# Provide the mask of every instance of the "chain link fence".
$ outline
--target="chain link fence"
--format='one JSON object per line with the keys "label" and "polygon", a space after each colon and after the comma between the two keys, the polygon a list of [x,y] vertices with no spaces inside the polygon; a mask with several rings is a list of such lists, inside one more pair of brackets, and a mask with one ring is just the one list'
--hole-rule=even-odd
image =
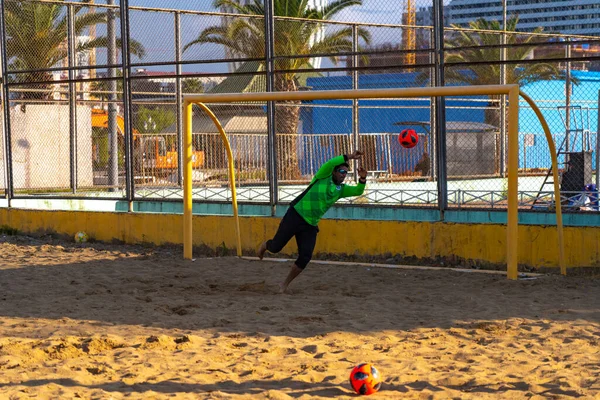
{"label": "chain link fence", "polygon": [[[337,90],[505,84],[517,83],[538,104],[548,123],[559,155],[561,200],[554,198],[550,155],[543,130],[532,110],[522,101],[519,116],[519,201],[522,209],[548,211],[559,201],[570,211],[598,211],[597,141],[600,82],[600,37],[561,32],[565,25],[548,24],[546,29],[531,28],[531,13],[494,3],[491,12],[497,21],[479,19],[478,9],[455,0],[444,5],[444,26],[436,22],[436,4],[432,0],[308,1],[287,0],[259,1],[117,1],[6,0],[2,1],[2,51],[3,139],[0,151],[0,186],[8,197],[101,198],[135,200],[181,199],[182,192],[182,95],[197,93],[237,93],[271,91]],[[233,151],[239,201],[268,204],[287,203],[302,191],[323,162],[334,156],[361,148],[366,154],[360,164],[369,171],[367,192],[359,198],[346,200],[355,204],[467,209],[505,209],[507,192],[507,99],[503,96],[455,96],[443,98],[328,100],[294,102],[210,104],[227,133]],[[214,124],[197,108],[193,118],[193,195],[196,200],[223,202],[231,201],[225,149]],[[399,133],[413,129],[419,141],[409,150],[398,142]],[[357,180],[354,169],[347,179]]]}

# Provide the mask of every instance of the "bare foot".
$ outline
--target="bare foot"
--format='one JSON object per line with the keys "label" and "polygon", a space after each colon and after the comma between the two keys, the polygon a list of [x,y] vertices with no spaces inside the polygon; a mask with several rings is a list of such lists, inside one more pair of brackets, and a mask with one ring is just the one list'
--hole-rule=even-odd
{"label": "bare foot", "polygon": [[279,292],[277,293],[282,294],[286,293],[287,287],[284,283],[281,283],[279,286]]}
{"label": "bare foot", "polygon": [[266,251],[266,241],[262,242],[258,250],[258,257],[261,261],[262,260]]}

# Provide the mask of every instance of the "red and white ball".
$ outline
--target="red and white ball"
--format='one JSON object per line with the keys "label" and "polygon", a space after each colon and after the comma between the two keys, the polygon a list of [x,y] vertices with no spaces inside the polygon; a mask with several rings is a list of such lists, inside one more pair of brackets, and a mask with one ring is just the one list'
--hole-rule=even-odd
{"label": "red and white ball", "polygon": [[352,388],[357,394],[364,395],[369,395],[377,392],[381,388],[382,382],[381,376],[376,368],[372,365],[368,363],[361,363],[353,368],[350,375],[350,384]]}

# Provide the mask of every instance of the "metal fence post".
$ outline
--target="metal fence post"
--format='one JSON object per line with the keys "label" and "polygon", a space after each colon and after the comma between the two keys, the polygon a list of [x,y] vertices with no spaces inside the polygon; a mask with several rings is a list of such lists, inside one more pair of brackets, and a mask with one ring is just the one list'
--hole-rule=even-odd
{"label": "metal fence post", "polygon": [[69,100],[69,120],[70,142],[70,182],[73,195],[77,192],[77,161],[78,157],[77,150],[77,106],[76,101],[75,72],[73,68],[75,63],[75,58],[76,38],[75,36],[73,4],[68,4],[67,9],[68,36],[67,40],[68,50],[68,72],[69,82],[68,86]]}
{"label": "metal fence post", "polygon": [[595,158],[596,162],[595,175],[595,180],[597,191],[600,187],[600,173],[599,175],[600,169],[599,167],[600,163],[600,89],[598,92],[598,108],[597,113],[598,111],[597,128],[596,137]]}
{"label": "metal fence post", "polygon": [[[500,127],[500,160],[499,167],[500,176],[504,178],[506,175],[506,110],[506,103],[507,95],[501,95]],[[501,50],[500,79],[500,85],[506,85],[506,69],[507,47],[506,49],[507,41],[506,31],[507,25],[507,7],[506,0],[502,0],[502,26],[503,32],[501,38],[502,49]]]}
{"label": "metal fence post", "polygon": [[[108,183],[112,192],[117,191],[119,186],[118,177],[119,177],[118,164],[118,148],[117,107],[115,103],[117,102],[117,80],[116,82],[117,72],[114,66],[117,62],[115,10],[113,6],[107,10],[107,53],[108,75],[111,79],[109,80],[108,111],[108,120],[107,118],[109,141],[109,160],[107,168]],[[107,0],[107,5],[111,6],[115,5],[115,0]]]}
{"label": "metal fence post", "polygon": [[[566,63],[565,96],[566,100],[565,117],[566,136],[565,139],[565,148],[563,151],[569,152],[570,140],[570,127],[571,123],[570,119],[571,97],[571,90],[572,86],[571,81],[571,64],[569,60]],[[570,60],[571,54],[571,39],[566,44],[566,58]],[[565,157],[569,157],[568,153]]]}
{"label": "metal fence post", "polygon": [[181,61],[181,15],[178,10],[175,14],[175,40],[176,74],[176,117],[177,121],[176,126],[177,143],[178,153],[177,183],[180,188],[182,184],[183,168],[183,155],[182,130],[183,122],[182,109],[183,105],[182,100],[182,81],[181,76],[182,72]]}
{"label": "metal fence post", "polygon": [[2,51],[0,53],[2,64],[2,93],[3,101],[4,121],[3,125],[4,131],[3,140],[5,155],[4,165],[5,169],[5,181],[6,185],[5,198],[7,199],[8,207],[11,207],[11,201],[14,195],[13,180],[12,155],[11,147],[10,114],[10,104],[9,99],[10,91],[9,91],[7,74],[8,68],[8,61],[5,49],[6,32],[5,19],[5,14],[6,5],[4,0],[0,0],[0,24],[2,36]]}
{"label": "metal fence post", "polygon": [[392,176],[393,172],[392,158],[390,137],[393,134],[389,133],[385,135],[386,140],[388,164],[388,173],[390,177]]}
{"label": "metal fence post", "polygon": [[[447,186],[446,153],[446,132],[445,109],[445,98],[438,95],[435,99],[436,105],[436,128],[435,133],[437,140],[438,178],[438,206],[440,213],[440,219],[444,221],[444,213],[447,208],[448,203]],[[435,40],[436,65],[435,84],[440,87],[445,85],[444,78],[444,32],[443,3],[435,1],[433,6],[434,10],[434,29],[437,29],[436,42]]]}
{"label": "metal fence post", "polygon": [[[438,179],[438,174],[437,167],[438,163],[437,158],[437,140],[435,132],[437,132],[437,102],[435,97],[430,99],[431,104],[430,117],[430,128],[428,133],[429,137],[430,167],[430,173],[433,180]],[[437,81],[436,75],[438,66],[437,63],[437,53],[435,52],[430,53],[430,64],[432,65],[430,69],[430,76],[429,83],[431,87],[435,86]],[[430,39],[432,44],[436,44],[435,28],[430,31]]]}
{"label": "metal fence post", "polygon": [[120,0],[121,35],[121,39],[123,74],[123,93],[124,109],[123,113],[124,125],[126,176],[126,197],[128,201],[129,212],[133,211],[133,201],[135,193],[135,184],[133,170],[133,140],[132,117],[131,107],[132,103],[130,74],[131,76],[129,46],[129,7],[128,0]]}
{"label": "metal fence post", "polygon": [[[278,200],[277,169],[277,155],[276,146],[277,140],[275,127],[275,105],[274,101],[268,101],[267,104],[267,141],[268,151],[267,155],[268,161],[267,172],[267,176],[269,180],[271,215],[275,215]],[[274,91],[274,18],[273,0],[265,0],[265,49],[266,89],[268,93]]]}
{"label": "metal fence post", "polygon": [[[356,91],[359,87],[358,64],[359,60],[358,55],[358,27],[355,23],[352,27],[352,64],[353,68],[352,75],[352,89]],[[358,99],[353,99],[352,106],[352,118],[353,150],[351,147],[350,151],[359,149],[360,144],[359,115]],[[357,168],[354,168],[354,178],[356,183],[358,180],[358,173]],[[365,160],[362,164],[366,164]],[[357,160],[356,164],[358,164]]]}

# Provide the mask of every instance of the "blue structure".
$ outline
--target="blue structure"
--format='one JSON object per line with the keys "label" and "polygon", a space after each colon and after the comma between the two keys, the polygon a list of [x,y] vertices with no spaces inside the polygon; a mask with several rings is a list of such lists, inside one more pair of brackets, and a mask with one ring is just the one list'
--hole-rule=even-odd
{"label": "blue structure", "polygon": [[[359,131],[362,141],[372,134],[371,145],[382,151],[376,161],[378,170],[389,170],[390,166],[393,173],[402,173],[413,170],[425,152],[431,154],[429,132],[418,127],[397,125],[400,121],[430,121],[431,102],[429,97],[413,99],[359,100]],[[308,107],[303,107],[301,115],[302,133],[329,136],[325,141],[313,142],[312,146],[328,146],[332,151],[324,152],[316,147],[304,149],[320,156],[312,161],[317,166],[336,153],[336,142],[340,137],[332,135],[348,135],[347,141],[351,142],[353,116],[352,115],[352,100],[317,100],[303,103]],[[399,88],[421,86],[416,82],[420,73],[399,73],[397,74],[365,74],[359,76],[359,89]],[[485,101],[473,105],[473,96],[468,99],[454,99],[450,97],[447,101],[447,118],[480,122],[484,122],[484,111]],[[313,90],[352,90],[352,78],[348,76],[309,78],[306,84]],[[415,149],[406,150],[396,140],[397,133],[408,127],[415,129],[421,138]],[[307,165],[302,165],[302,172],[307,173]]]}
{"label": "blue structure", "polygon": [[[572,71],[571,75],[575,82],[571,88],[571,99],[570,150],[579,151],[583,150],[582,134],[589,134],[591,150],[596,151],[596,139],[598,124],[598,97],[600,89],[600,72]],[[564,122],[566,111],[565,80],[556,80],[554,81],[540,81],[524,86],[521,90],[530,96],[537,104],[545,118],[554,137],[557,150],[565,138],[566,130]],[[548,148],[545,137],[540,124],[535,114],[524,101],[521,101],[519,118],[520,144],[520,168],[548,168],[551,163]],[[535,141],[534,146],[524,147],[525,136],[528,132],[535,134]],[[592,169],[596,168],[594,155]]]}
{"label": "blue structure", "polygon": [[[409,150],[404,149],[394,140],[389,140],[389,146],[381,141],[387,140],[385,133],[396,135],[407,126],[396,125],[402,121],[430,121],[431,98],[396,100],[359,100],[359,131],[361,138],[376,133],[376,149],[389,149],[377,159],[377,169],[386,170],[386,166],[391,165],[393,174],[412,171],[424,152],[430,152],[428,132],[419,127],[411,126],[422,137],[417,148]],[[352,100],[316,100],[305,102],[300,115],[303,133],[326,136],[303,144],[300,150],[317,156],[304,162],[301,172],[309,174],[330,157],[339,152],[341,136],[349,143],[352,139]],[[572,76],[576,84],[572,85],[571,104],[571,141],[577,135],[574,150],[582,150],[582,136],[576,130],[587,131],[593,150],[596,142],[596,131],[598,120],[598,95],[600,88],[600,72],[573,71]],[[541,110],[555,139],[556,148],[560,146],[565,136],[565,80],[535,82],[521,88],[533,99]],[[525,101],[521,101],[519,118],[520,146],[520,168],[548,168],[551,164],[546,138],[537,117]],[[446,97],[446,121],[484,122],[487,96]],[[416,87],[423,85],[417,81],[418,73],[396,73],[392,74],[365,74],[359,76],[359,89],[370,89]],[[307,85],[313,90],[335,90],[352,89],[352,76],[347,76],[308,78]],[[533,145],[525,147],[525,141],[531,145],[531,137],[526,138],[527,134],[534,134]]]}

